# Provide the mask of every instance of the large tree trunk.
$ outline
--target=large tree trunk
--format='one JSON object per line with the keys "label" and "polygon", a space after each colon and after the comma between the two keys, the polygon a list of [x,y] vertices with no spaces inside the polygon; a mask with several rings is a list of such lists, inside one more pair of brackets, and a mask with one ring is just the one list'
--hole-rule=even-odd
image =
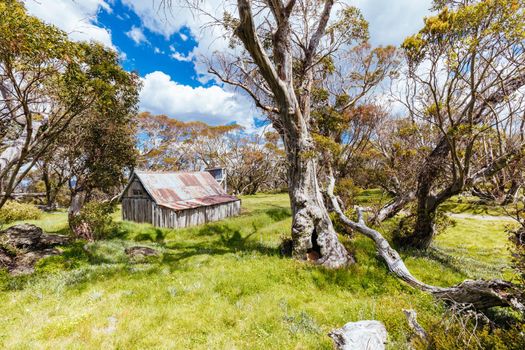
{"label": "large tree trunk", "polygon": [[518,202],[519,197],[519,193],[521,186],[521,184],[519,180],[513,179],[511,182],[511,186],[505,196],[505,197],[502,202],[502,205],[514,204]]}
{"label": "large tree trunk", "polygon": [[432,196],[426,196],[422,194],[420,198],[418,198],[418,206],[416,220],[412,234],[403,238],[403,243],[409,246],[419,249],[427,249],[432,241],[435,233],[435,218],[437,207]]}
{"label": "large tree trunk", "polygon": [[42,167],[42,182],[43,180],[45,186],[46,202],[46,210],[55,210],[57,206],[56,203],[57,191],[52,184],[52,182],[51,178],[49,174],[49,169],[47,163],[44,163]]}
{"label": "large tree trunk", "polygon": [[289,163],[289,191],[293,216],[292,233],[294,257],[303,260],[311,260],[326,267],[333,268],[343,267],[355,261],[340,242],[334,229],[322,196],[316,176],[316,161],[314,157],[305,157],[301,155],[294,155],[294,150],[306,149],[297,145],[309,141],[307,140],[298,141],[296,147],[287,147]]}
{"label": "large tree trunk", "polygon": [[310,39],[306,56],[302,63],[307,70],[302,78],[305,83],[299,90],[295,88],[293,75],[292,30],[289,19],[296,1],[290,1],[286,5],[280,1],[270,2],[269,7],[276,21],[276,28],[272,35],[273,57],[269,57],[259,40],[250,0],[238,0],[239,24],[235,32],[257,65],[260,73],[266,81],[272,93],[275,107],[265,107],[252,91],[251,95],[259,107],[267,110],[272,117],[273,125],[283,138],[287,155],[288,165],[289,192],[293,215],[292,236],[294,257],[304,260],[310,259],[321,265],[331,268],[343,267],[354,261],[339,241],[322,198],[316,176],[316,163],[313,143],[308,128],[310,113],[310,101],[312,73],[311,67],[320,40],[325,31],[334,1],[330,0],[325,2],[323,12],[319,19],[318,28]]}
{"label": "large tree trunk", "polygon": [[472,186],[474,186],[485,178],[491,177],[497,174],[512,162],[520,160],[525,150],[525,145],[510,151],[496,158],[486,166],[471,175],[467,174],[457,178],[436,194],[432,194],[432,187],[436,181],[440,172],[443,162],[447,156],[449,147],[439,144],[426,161],[425,166],[418,179],[418,189],[416,193],[418,204],[416,221],[414,229],[411,235],[403,238],[404,243],[415,248],[422,249],[427,249],[432,241],[435,231],[435,225],[434,221],[438,207],[446,200]]}
{"label": "large tree trunk", "polygon": [[448,156],[450,151],[450,146],[446,139],[442,138],[431,154],[427,158],[418,177],[416,195],[417,203],[416,222],[412,234],[403,238],[403,244],[420,249],[426,249],[430,244],[435,233],[434,226],[435,228],[434,219],[438,205],[443,199],[438,202],[432,192],[432,188],[442,169],[443,164]]}

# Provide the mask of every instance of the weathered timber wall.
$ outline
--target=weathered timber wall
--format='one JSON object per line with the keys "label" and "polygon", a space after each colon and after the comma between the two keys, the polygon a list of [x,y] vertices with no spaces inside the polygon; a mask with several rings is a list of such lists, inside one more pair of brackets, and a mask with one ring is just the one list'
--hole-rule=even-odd
{"label": "weathered timber wall", "polygon": [[229,202],[216,205],[176,211],[168,208],[156,205],[154,202],[147,198],[142,198],[124,197],[122,200],[122,219],[142,223],[150,223],[157,227],[178,228],[193,226],[220,220],[229,217],[238,215],[240,212],[240,201]]}
{"label": "weathered timber wall", "polygon": [[122,200],[122,218],[126,220],[138,222],[152,223],[154,202],[148,194],[138,179],[135,178],[123,195]]}
{"label": "weathered timber wall", "polygon": [[153,213],[153,208],[154,204],[151,200],[142,198],[122,198],[122,219],[132,221],[143,223],[144,222],[148,223],[152,223]]}
{"label": "weathered timber wall", "polygon": [[229,217],[237,215],[240,213],[240,201],[233,201],[235,202],[224,203],[216,205],[176,211],[165,207],[154,205],[152,224],[157,227],[178,228],[194,226],[220,220]]}

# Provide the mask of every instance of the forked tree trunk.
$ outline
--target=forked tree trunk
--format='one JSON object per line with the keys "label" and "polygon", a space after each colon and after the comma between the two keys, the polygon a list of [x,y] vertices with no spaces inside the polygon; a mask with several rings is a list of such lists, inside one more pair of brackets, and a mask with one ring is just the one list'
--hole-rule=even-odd
{"label": "forked tree trunk", "polygon": [[510,151],[496,158],[489,164],[466,178],[460,177],[450,183],[443,189],[436,194],[432,194],[432,188],[440,171],[441,165],[448,152],[446,147],[441,147],[439,144],[428,158],[425,164],[425,168],[421,173],[418,179],[418,188],[416,193],[418,204],[416,221],[413,233],[403,239],[403,243],[409,246],[420,249],[427,249],[432,241],[435,233],[435,218],[438,207],[444,202],[453,196],[460,193],[469,187],[474,186],[485,178],[489,178],[497,174],[512,162],[520,160],[525,150],[525,145]]}
{"label": "forked tree trunk", "polygon": [[293,256],[298,259],[309,260],[329,268],[336,268],[343,267],[354,262],[353,258],[339,240],[335,231],[318,184],[316,172],[316,161],[314,157],[310,157],[294,153],[311,148],[308,144],[311,140],[306,139],[300,140],[294,140],[296,143],[295,148],[288,144],[287,149],[289,164],[289,192],[293,216],[292,232],[293,246]]}
{"label": "forked tree trunk", "polygon": [[310,114],[310,101],[312,73],[311,68],[320,41],[325,32],[334,1],[327,0],[324,5],[317,28],[310,39],[305,56],[301,64],[308,69],[302,77],[304,83],[299,89],[294,83],[293,71],[294,57],[292,50],[292,28],[290,22],[290,17],[296,1],[289,1],[286,5],[280,1],[272,1],[268,5],[276,21],[276,27],[271,37],[273,46],[272,58],[268,56],[261,43],[252,12],[252,2],[247,0],[238,0],[239,24],[235,32],[258,67],[260,73],[266,81],[273,96],[274,107],[264,106],[255,93],[251,92],[257,106],[267,110],[273,117],[273,125],[283,138],[287,155],[288,165],[289,192],[293,215],[292,236],[294,257],[304,260],[310,259],[321,265],[331,268],[343,267],[354,261],[339,241],[322,198],[316,176],[316,165],[313,142],[308,129]]}
{"label": "forked tree trunk", "polygon": [[[438,144],[426,159],[417,180],[417,188],[416,195],[418,203],[416,223],[412,234],[404,239],[406,244],[416,248],[427,249],[434,236],[434,220],[437,208],[442,203],[447,199],[459,193],[464,189],[465,183],[460,181],[450,184],[447,188],[436,195],[432,194],[432,189],[443,170],[443,164],[446,162],[451,150],[451,146],[447,140],[447,137],[442,136]],[[458,120],[456,125],[470,125],[475,126],[482,122],[487,112],[504,101],[516,91],[525,86],[525,73],[520,73],[519,75],[511,78],[503,84],[495,91],[484,99],[474,111],[474,113],[462,115]],[[495,175],[498,171],[504,168],[513,158],[518,160],[523,150],[523,144],[517,153],[512,151],[495,159],[492,163],[488,165],[481,175],[487,177]]]}
{"label": "forked tree trunk", "polygon": [[432,241],[435,231],[435,227],[434,220],[437,208],[439,204],[442,200],[438,202],[432,192],[432,188],[435,182],[442,170],[442,167],[450,151],[450,147],[445,138],[442,138],[431,154],[426,159],[424,166],[418,176],[417,183],[416,197],[417,203],[416,222],[412,234],[403,238],[403,244],[409,246],[419,249],[427,249]]}

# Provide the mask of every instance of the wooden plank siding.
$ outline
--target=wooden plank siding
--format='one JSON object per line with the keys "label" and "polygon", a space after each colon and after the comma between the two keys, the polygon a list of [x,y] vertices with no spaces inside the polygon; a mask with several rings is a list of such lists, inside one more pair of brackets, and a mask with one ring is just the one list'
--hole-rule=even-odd
{"label": "wooden plank siding", "polygon": [[172,209],[153,204],[153,219],[151,223],[156,227],[179,228],[194,226],[216,221],[240,214],[240,200],[237,201],[215,205],[176,211]]}
{"label": "wooden plank siding", "polygon": [[149,199],[137,198],[122,198],[122,216],[124,220],[133,221],[141,223],[152,223],[153,214],[155,203]]}
{"label": "wooden plank siding", "polygon": [[176,210],[156,204],[137,178],[135,177],[121,197],[122,207],[122,219],[142,223],[150,223],[157,227],[170,228],[181,228],[204,224],[240,214],[241,206],[240,200],[212,205],[193,208]]}

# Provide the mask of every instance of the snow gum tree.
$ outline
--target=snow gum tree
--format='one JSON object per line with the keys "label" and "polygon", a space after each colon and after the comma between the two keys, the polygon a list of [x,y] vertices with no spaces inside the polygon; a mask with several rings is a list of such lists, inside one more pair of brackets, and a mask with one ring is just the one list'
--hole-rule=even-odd
{"label": "snow gum tree", "polygon": [[[325,267],[336,268],[353,263],[354,259],[340,242],[334,229],[322,196],[317,176],[318,170],[318,153],[311,133],[312,115],[312,94],[316,83],[328,66],[335,66],[337,62],[335,55],[339,50],[348,50],[367,41],[368,37],[368,25],[357,8],[337,3],[332,0],[323,1],[311,0],[283,0],[259,1],[241,0],[230,4],[236,9],[216,21],[231,34],[232,53],[222,52],[210,60],[210,73],[224,82],[244,91],[253,98],[257,107],[263,110],[282,139],[286,155],[288,185],[293,217],[292,229],[293,257],[302,260],[310,259]],[[197,1],[192,4],[198,9],[202,9],[201,3]]]}
{"label": "snow gum tree", "polygon": [[[525,2],[520,0],[488,0],[484,1],[436,1],[434,5],[437,15],[425,19],[425,26],[419,33],[406,39],[403,45],[409,67],[406,104],[412,119],[422,121],[440,133],[434,148],[426,158],[417,177],[415,222],[412,232],[402,239],[410,246],[424,249],[428,247],[435,233],[435,218],[438,206],[451,197],[494,175],[523,156],[523,124],[525,73]],[[492,155],[482,151],[482,139],[489,133],[506,130],[501,153]]]}

